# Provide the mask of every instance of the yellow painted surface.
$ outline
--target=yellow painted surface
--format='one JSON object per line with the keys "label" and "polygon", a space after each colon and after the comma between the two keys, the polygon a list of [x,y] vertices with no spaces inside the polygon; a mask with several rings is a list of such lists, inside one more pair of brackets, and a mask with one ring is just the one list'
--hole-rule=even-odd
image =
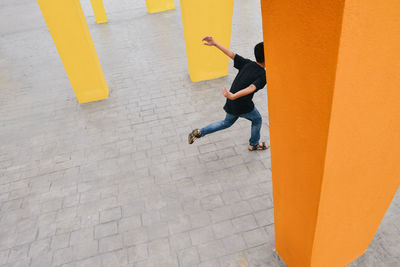
{"label": "yellow painted surface", "polygon": [[400,2],[396,0],[381,1],[377,0],[327,1],[312,0],[306,1],[278,0],[262,0],[263,25],[268,83],[268,100],[270,127],[276,245],[277,252],[289,266],[320,267],[345,266],[362,254],[367,248],[400,184],[400,122],[400,54],[398,49],[400,42]]}
{"label": "yellow painted surface", "polygon": [[79,103],[94,101],[107,98],[109,90],[91,37],[88,28],[79,0],[38,0],[39,5],[63,64]]}
{"label": "yellow painted surface", "polygon": [[107,18],[103,2],[102,0],[91,0],[91,3],[96,20],[97,23],[105,23],[108,21]]}
{"label": "yellow painted surface", "polygon": [[148,13],[154,13],[161,12],[173,9],[175,8],[174,0],[146,0],[146,5]]}
{"label": "yellow painted surface", "polygon": [[213,37],[219,43],[228,48],[230,47],[233,10],[233,0],[204,0],[200,1],[196,0],[181,0],[181,9],[188,65],[189,75],[193,82],[212,79],[224,76],[228,74],[229,58],[216,48],[203,45],[201,39],[208,35]]}

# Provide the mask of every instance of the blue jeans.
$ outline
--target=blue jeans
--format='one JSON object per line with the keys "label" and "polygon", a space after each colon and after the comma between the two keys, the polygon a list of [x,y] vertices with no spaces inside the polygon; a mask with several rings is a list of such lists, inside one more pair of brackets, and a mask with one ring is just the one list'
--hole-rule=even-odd
{"label": "blue jeans", "polygon": [[249,140],[250,145],[255,146],[259,144],[260,136],[260,131],[262,124],[262,118],[255,106],[252,111],[248,113],[239,115],[234,115],[227,113],[225,119],[211,124],[201,129],[201,137],[212,133],[218,131],[228,128],[234,124],[239,117],[241,117],[249,120],[252,122],[251,131],[251,136]]}

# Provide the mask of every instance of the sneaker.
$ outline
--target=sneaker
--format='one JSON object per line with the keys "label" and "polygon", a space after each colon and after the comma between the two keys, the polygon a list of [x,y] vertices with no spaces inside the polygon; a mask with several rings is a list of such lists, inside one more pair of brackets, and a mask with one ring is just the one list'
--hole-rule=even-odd
{"label": "sneaker", "polygon": [[189,134],[188,139],[188,143],[191,144],[197,139],[201,137],[201,133],[199,129],[196,129],[194,130]]}

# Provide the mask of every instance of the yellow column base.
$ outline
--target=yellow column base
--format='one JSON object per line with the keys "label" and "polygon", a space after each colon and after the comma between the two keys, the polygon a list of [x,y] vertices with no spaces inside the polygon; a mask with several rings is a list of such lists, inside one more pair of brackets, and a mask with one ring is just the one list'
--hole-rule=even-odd
{"label": "yellow column base", "polygon": [[188,65],[189,73],[190,77],[193,82],[212,79],[228,75],[229,58],[220,51],[214,47],[204,46],[201,40],[205,36],[210,35],[219,43],[228,48],[230,47],[233,10],[233,0],[181,0],[181,9]]}
{"label": "yellow column base", "polygon": [[38,0],[39,5],[63,64],[79,103],[89,102],[107,98],[109,90],[103,74],[101,66],[83,13],[79,0]]}
{"label": "yellow column base", "polygon": [[92,7],[96,20],[97,23],[99,24],[108,22],[105,10],[104,5],[102,0],[91,0],[91,3]]}
{"label": "yellow column base", "polygon": [[174,0],[146,0],[146,5],[148,13],[156,13],[165,11],[170,10],[175,8]]}

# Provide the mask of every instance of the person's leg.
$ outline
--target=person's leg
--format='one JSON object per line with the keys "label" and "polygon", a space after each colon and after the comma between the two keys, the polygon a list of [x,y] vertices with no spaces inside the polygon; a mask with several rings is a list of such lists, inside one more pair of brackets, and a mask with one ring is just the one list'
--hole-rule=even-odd
{"label": "person's leg", "polygon": [[211,133],[228,128],[229,127],[238,119],[238,116],[235,116],[228,113],[226,113],[226,116],[224,120],[213,123],[201,129],[194,129],[188,136],[188,143],[191,144],[197,139]]}
{"label": "person's leg", "polygon": [[252,146],[256,146],[259,144],[260,136],[260,132],[262,124],[262,118],[255,106],[254,108],[251,112],[244,114],[240,115],[240,117],[246,118],[252,122],[251,131],[251,136],[249,140],[250,145]]}
{"label": "person's leg", "polygon": [[228,128],[233,125],[238,118],[239,117],[228,113],[226,113],[226,116],[224,120],[213,123],[200,129],[201,137],[212,133],[218,131]]}

